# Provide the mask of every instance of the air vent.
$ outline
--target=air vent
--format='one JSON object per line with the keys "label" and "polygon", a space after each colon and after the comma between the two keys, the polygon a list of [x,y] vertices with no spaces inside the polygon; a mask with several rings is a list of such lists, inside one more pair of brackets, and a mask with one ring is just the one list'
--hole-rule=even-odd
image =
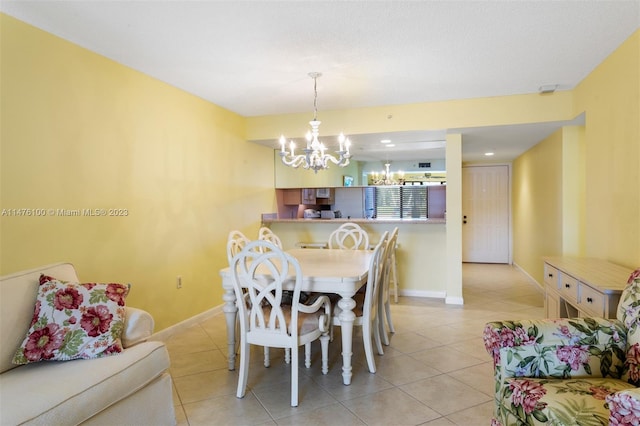
{"label": "air vent", "polygon": [[422,163],[418,163],[418,167],[421,168],[429,168],[431,167],[431,163],[429,162],[420,162]]}

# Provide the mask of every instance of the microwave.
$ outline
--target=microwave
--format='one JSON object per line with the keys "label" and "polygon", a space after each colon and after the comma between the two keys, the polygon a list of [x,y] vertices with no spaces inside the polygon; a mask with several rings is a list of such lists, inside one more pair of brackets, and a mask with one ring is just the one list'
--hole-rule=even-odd
{"label": "microwave", "polygon": [[316,198],[330,198],[330,188],[317,188],[316,191]]}

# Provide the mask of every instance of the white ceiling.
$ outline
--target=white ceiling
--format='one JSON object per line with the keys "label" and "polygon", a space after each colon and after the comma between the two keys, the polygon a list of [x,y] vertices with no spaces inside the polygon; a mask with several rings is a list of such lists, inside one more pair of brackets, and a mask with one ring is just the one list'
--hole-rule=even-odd
{"label": "white ceiling", "polygon": [[[0,11],[245,116],[306,112],[313,110],[313,81],[306,75],[313,70],[324,74],[318,81],[318,119],[327,110],[533,93],[544,84],[558,84],[558,90],[571,90],[640,26],[640,0],[434,1],[191,1],[1,0]],[[564,123],[456,130],[463,132],[463,161],[479,161],[487,149],[497,152],[491,161],[510,161]],[[360,135],[354,141],[354,158],[391,159],[439,158],[441,149],[430,150],[420,143],[443,139],[447,129],[387,135]],[[383,137],[390,137],[397,146],[376,154]]]}

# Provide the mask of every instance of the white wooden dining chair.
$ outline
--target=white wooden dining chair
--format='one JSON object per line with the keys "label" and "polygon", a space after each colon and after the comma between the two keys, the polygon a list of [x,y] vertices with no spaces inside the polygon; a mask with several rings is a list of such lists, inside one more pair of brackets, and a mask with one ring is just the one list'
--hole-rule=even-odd
{"label": "white wooden dining chair", "polygon": [[233,257],[243,249],[250,241],[241,231],[236,230],[232,230],[229,234],[227,240],[227,255],[229,263],[230,264]]}
{"label": "white wooden dining chair", "polygon": [[390,335],[396,332],[391,318],[390,299],[390,281],[394,271],[395,253],[395,249],[397,244],[398,232],[398,226],[392,232],[385,240],[384,244],[386,245],[385,254],[383,261],[383,269],[381,282],[379,288],[379,293],[378,306],[380,319],[378,324],[379,328],[379,332],[383,344],[388,346],[390,343]]}
{"label": "white wooden dining chair", "polygon": [[329,249],[355,249],[353,250],[362,249],[369,249],[369,235],[365,230],[355,223],[348,222],[343,224],[331,233],[329,237],[328,244]]}
{"label": "white wooden dining chair", "polygon": [[270,228],[263,226],[259,229],[258,235],[258,239],[260,240],[269,241],[273,243],[275,245],[280,248],[284,248],[280,239]]}
{"label": "white wooden dining chair", "polygon": [[[372,374],[376,372],[376,366],[373,351],[372,335],[375,341],[378,354],[383,355],[384,351],[381,343],[379,321],[381,320],[379,312],[379,286],[382,282],[384,265],[384,259],[386,247],[384,242],[389,232],[385,232],[379,243],[373,250],[373,254],[370,260],[365,293],[357,293],[353,297],[356,304],[352,312],[355,314],[354,327],[358,326],[362,327],[362,332],[365,354],[369,370]],[[342,311],[338,302],[334,307],[334,312],[332,318],[332,333],[334,326],[341,326],[340,315]]]}
{"label": "white wooden dining chair", "polygon": [[[305,366],[310,369],[311,349],[311,342],[320,339],[322,354],[322,374],[328,374],[328,352],[331,305],[328,296],[319,296],[312,305],[305,305],[299,302],[302,279],[302,271],[297,260],[269,241],[256,240],[249,243],[231,260],[231,275],[239,309],[240,327],[240,363],[237,393],[238,398],[244,397],[246,391],[250,359],[250,344],[256,345],[291,349],[291,406],[298,406],[298,346],[305,346]],[[282,304],[283,284],[294,279],[293,300],[291,305]]]}

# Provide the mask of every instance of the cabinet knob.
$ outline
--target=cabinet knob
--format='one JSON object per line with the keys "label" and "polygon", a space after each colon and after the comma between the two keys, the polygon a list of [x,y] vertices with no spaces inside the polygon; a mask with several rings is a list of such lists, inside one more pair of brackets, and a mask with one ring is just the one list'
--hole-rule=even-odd
{"label": "cabinet knob", "polygon": [[565,283],[565,288],[571,288],[571,285],[569,283]]}
{"label": "cabinet knob", "polygon": [[548,276],[549,278],[553,278],[553,274],[551,273],[549,273]]}
{"label": "cabinet knob", "polygon": [[591,297],[587,297],[587,299],[586,299],[588,303],[593,303],[593,299]]}

